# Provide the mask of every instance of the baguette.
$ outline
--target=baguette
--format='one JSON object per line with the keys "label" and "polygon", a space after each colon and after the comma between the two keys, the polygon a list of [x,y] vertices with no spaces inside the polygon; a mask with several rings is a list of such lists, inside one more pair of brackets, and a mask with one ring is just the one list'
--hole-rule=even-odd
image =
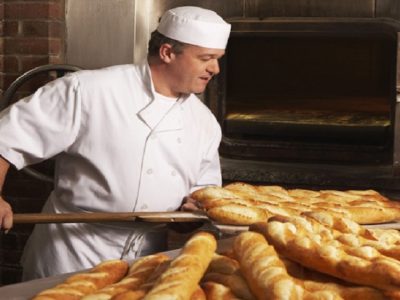
{"label": "baguette", "polygon": [[213,282],[221,284],[229,288],[232,293],[237,297],[244,300],[254,300],[256,299],[250,289],[246,281],[239,272],[232,274],[226,274],[214,272],[210,272],[205,274],[202,280],[204,282]]}
{"label": "baguette", "polygon": [[279,259],[273,247],[268,244],[262,235],[254,232],[244,232],[235,238],[233,247],[240,264],[241,269],[252,292],[259,300],[298,299],[302,299],[305,291],[302,286],[298,285],[287,273],[284,265]]}
{"label": "baguette", "polygon": [[206,282],[202,284],[203,289],[205,292],[207,300],[240,300],[240,298],[238,298],[233,294],[229,288],[221,284],[214,282]]}
{"label": "baguette", "polygon": [[320,224],[316,224],[311,220],[300,217],[289,218],[270,219],[268,223],[261,223],[252,225],[250,230],[254,230],[262,233],[273,246],[283,255],[307,267],[352,283],[370,286],[384,290],[398,290],[400,287],[400,261],[383,255],[376,249],[370,246],[364,246],[360,243],[355,246],[347,242],[343,243],[342,235],[336,236],[336,232]]}
{"label": "baguette", "polygon": [[179,255],[171,263],[167,270],[163,273],[149,292],[144,298],[145,300],[174,299],[189,299],[195,291],[201,279],[208,267],[216,248],[216,242],[215,238],[212,234],[205,232],[198,232],[186,242]]}
{"label": "baguette", "polygon": [[101,289],[82,298],[82,300],[106,300],[110,299],[114,296],[120,294],[130,291],[140,290],[135,294],[139,295],[146,290],[144,289],[140,289],[141,285],[143,285],[156,269],[164,262],[169,260],[168,256],[164,254],[155,254],[146,256],[135,261],[129,269],[128,274],[121,281],[107,286]]}
{"label": "baguette", "polygon": [[128,263],[122,260],[111,260],[100,263],[89,271],[76,274],[69,277],[61,284],[49,289],[44,290],[31,300],[77,300],[86,295],[118,281],[125,276],[128,270]]}
{"label": "baguette", "polygon": [[[325,190],[317,191],[302,189],[292,189],[286,190],[282,187],[276,186],[257,186],[239,182],[229,184],[224,187],[209,187],[198,190],[190,195],[199,202],[206,211],[209,217],[223,224],[236,225],[248,225],[252,222],[259,222],[261,213],[256,212],[257,209],[262,209],[268,217],[276,215],[288,216],[299,215],[303,212],[309,212],[313,211],[328,212],[338,217],[342,217],[349,218],[360,224],[382,223],[394,221],[400,219],[400,203],[391,201],[377,192],[372,190],[357,191],[353,190],[344,191],[332,190]],[[242,208],[243,214],[238,212]]]}
{"label": "baguette", "polygon": [[249,225],[258,222],[264,221],[268,219],[273,214],[268,214],[265,210],[255,207],[250,207],[241,205],[233,204],[230,204],[212,208],[207,211],[208,216],[214,220],[224,224],[233,225]]}

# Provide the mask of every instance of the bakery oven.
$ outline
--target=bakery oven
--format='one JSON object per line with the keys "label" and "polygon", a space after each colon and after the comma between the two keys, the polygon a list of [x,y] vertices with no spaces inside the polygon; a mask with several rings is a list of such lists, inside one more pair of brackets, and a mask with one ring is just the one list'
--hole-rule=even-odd
{"label": "bakery oven", "polygon": [[232,32],[225,56],[221,62],[221,73],[212,83],[207,92],[205,99],[216,115],[222,127],[223,138],[220,150],[225,179],[230,182],[238,180],[276,184],[322,187],[336,186],[354,188],[369,187],[388,190],[400,188],[400,179],[397,174],[399,150],[396,140],[400,120],[396,114],[397,104],[396,82],[397,74],[397,50],[399,25],[394,22],[372,19],[333,20],[325,19],[291,20],[231,19]]}
{"label": "bakery oven", "polygon": [[[140,62],[145,57],[148,39],[164,10],[180,5],[197,5],[213,9],[231,23],[233,30],[226,54],[221,63],[221,73],[209,86],[203,98],[218,118],[223,130],[223,139],[220,149],[224,182],[241,181],[292,186],[389,189],[400,190],[400,144],[396,86],[398,69],[397,61],[400,6],[397,0],[358,0],[350,1],[336,0],[300,1],[242,0],[172,0],[140,1],[124,0],[116,7],[106,1],[96,4],[96,12],[104,18],[90,16],[91,8],[86,1],[69,0],[66,19],[67,27],[66,56],[68,63],[88,68],[120,63]],[[86,32],[91,28],[102,28],[100,36]],[[115,53],[114,44],[124,45]],[[125,22],[113,22],[117,19]]]}

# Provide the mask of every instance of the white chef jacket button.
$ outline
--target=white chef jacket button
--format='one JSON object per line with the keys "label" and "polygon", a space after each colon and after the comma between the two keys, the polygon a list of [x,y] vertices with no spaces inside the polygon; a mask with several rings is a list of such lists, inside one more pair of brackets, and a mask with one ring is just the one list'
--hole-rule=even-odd
{"label": "white chef jacket button", "polygon": [[173,207],[169,207],[168,206],[167,211],[173,211],[174,210]]}
{"label": "white chef jacket button", "polygon": [[181,137],[180,139],[178,136],[177,141],[177,143],[180,143],[178,144],[182,143]]}
{"label": "white chef jacket button", "polygon": [[156,134],[152,134],[151,137],[151,139],[156,139],[157,137],[157,135]]}
{"label": "white chef jacket button", "polygon": [[173,170],[171,173],[172,176],[176,176],[177,174],[176,170]]}
{"label": "white chef jacket button", "polygon": [[141,209],[147,209],[149,207],[145,204],[141,206]]}
{"label": "white chef jacket button", "polygon": [[149,175],[153,173],[153,170],[152,169],[148,169],[146,172],[148,173],[146,174],[150,174]]}

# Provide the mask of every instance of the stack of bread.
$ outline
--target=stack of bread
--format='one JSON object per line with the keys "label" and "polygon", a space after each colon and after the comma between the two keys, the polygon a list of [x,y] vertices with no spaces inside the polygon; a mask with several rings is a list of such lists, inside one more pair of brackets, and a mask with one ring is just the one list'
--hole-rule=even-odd
{"label": "stack of bread", "polygon": [[194,192],[191,196],[200,203],[210,218],[222,224],[237,225],[249,225],[266,219],[272,216],[288,216],[299,215],[304,212],[312,211],[327,212],[336,216],[349,218],[360,224],[385,223],[400,219],[400,203],[390,200],[373,190],[350,190],[346,191],[328,190],[317,191],[301,189],[285,189],[279,186],[256,186],[244,183],[233,183],[222,187],[207,187]]}
{"label": "stack of bread", "polygon": [[249,225],[248,230],[230,239],[228,249],[217,251],[217,242],[212,234],[205,232],[195,233],[185,244],[178,255],[173,259],[161,253],[138,258],[130,267],[125,261],[115,260],[101,263],[91,270],[70,276],[65,282],[38,294],[33,300],[128,300],[142,299],[211,300],[234,299],[254,300],[259,299],[362,299],[369,300],[400,299],[400,234],[397,230],[383,229],[369,229],[359,224],[386,222],[396,220],[400,217],[400,206],[374,191],[313,191],[296,189],[288,190],[273,186],[253,186],[236,182],[223,188],[211,187],[194,192],[192,196],[200,202],[210,217],[224,224]]}
{"label": "stack of bread", "polygon": [[252,224],[248,231],[243,232],[230,240],[230,245],[221,252],[217,251],[217,242],[212,234],[204,232],[197,232],[186,242],[179,255],[172,259],[162,253],[146,256],[138,259],[128,268],[124,261],[103,262],[92,270],[71,276],[63,283],[38,294],[33,300],[72,300],[76,299],[95,300],[175,299],[202,300],[242,299],[246,300],[267,299],[361,299],[369,300],[400,299],[400,235],[397,231],[387,230],[366,229],[350,219],[337,217],[325,212],[318,212],[289,217],[273,217],[266,221]]}

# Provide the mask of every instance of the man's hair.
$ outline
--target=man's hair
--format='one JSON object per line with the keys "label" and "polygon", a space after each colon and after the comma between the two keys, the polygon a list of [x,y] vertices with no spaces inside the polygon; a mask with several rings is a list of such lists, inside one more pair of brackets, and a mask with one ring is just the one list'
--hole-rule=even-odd
{"label": "man's hair", "polygon": [[148,44],[148,58],[153,57],[158,57],[159,53],[160,46],[166,43],[171,45],[172,47],[172,51],[177,54],[181,53],[186,44],[173,39],[167,37],[155,30],[151,33],[151,37]]}

